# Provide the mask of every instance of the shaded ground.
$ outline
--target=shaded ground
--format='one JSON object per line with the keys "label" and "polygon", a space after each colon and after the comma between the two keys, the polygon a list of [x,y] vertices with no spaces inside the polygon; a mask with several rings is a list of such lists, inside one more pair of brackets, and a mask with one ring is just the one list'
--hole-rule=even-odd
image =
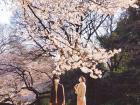
{"label": "shaded ground", "polygon": [[[123,73],[117,74],[112,74],[112,76],[107,78],[94,80],[93,79],[86,75],[85,76],[87,80],[86,85],[87,83],[87,105],[106,105],[106,103],[110,103],[111,105],[140,105],[140,71],[136,71],[132,70],[134,71],[128,71]],[[64,77],[62,77],[62,81],[65,87],[66,92],[66,96],[68,100],[71,104],[69,105],[75,105],[76,99],[76,95],[74,94],[73,87],[76,82],[77,84],[78,78],[82,73],[79,71],[74,71],[74,73],[66,73]],[[111,104],[112,102],[113,104]]]}
{"label": "shaded ground", "polygon": [[[87,101],[87,105],[140,105],[140,71],[136,71],[132,70],[134,71],[128,71],[123,73],[117,74],[113,74],[110,77],[101,79],[94,80],[87,75],[84,74],[87,80],[86,85],[87,83],[87,95],[86,93]],[[74,91],[73,86],[78,82],[78,78],[82,73],[81,71],[77,70],[73,71],[70,71],[61,77],[62,80],[61,80],[64,85],[65,89],[66,96],[66,100],[67,104],[65,105],[76,105],[76,96],[74,93]],[[46,98],[44,97],[40,99],[40,102],[36,102],[31,105],[49,105],[49,97]],[[0,104],[1,105],[11,105],[9,104]]]}

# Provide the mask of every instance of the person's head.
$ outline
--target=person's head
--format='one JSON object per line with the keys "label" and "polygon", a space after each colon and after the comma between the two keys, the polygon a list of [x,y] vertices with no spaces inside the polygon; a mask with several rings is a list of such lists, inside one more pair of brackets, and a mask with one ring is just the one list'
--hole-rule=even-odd
{"label": "person's head", "polygon": [[80,76],[79,78],[79,82],[86,82],[86,80],[84,76]]}
{"label": "person's head", "polygon": [[60,80],[60,77],[58,75],[54,75],[53,78],[53,82],[54,84],[58,84]]}

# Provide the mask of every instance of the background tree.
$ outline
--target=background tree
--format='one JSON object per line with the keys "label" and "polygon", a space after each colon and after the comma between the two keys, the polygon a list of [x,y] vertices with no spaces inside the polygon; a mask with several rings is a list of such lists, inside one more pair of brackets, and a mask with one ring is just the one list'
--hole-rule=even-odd
{"label": "background tree", "polygon": [[[138,49],[139,43],[139,20],[140,18],[139,13],[140,15],[139,6],[139,2],[137,2],[136,5],[136,7],[130,7],[127,12],[123,13],[119,23],[118,22],[117,29],[113,30],[110,35],[100,36],[98,36],[98,39],[103,47],[110,50],[111,49],[117,48],[121,48],[122,50],[123,51],[119,54],[113,57],[112,58],[110,62],[111,63],[108,63],[109,66],[111,71],[118,71],[118,72],[124,71],[129,69],[130,70],[138,67],[138,65],[139,65],[137,61],[139,58],[139,47]],[[110,44],[111,43],[113,44]]]}

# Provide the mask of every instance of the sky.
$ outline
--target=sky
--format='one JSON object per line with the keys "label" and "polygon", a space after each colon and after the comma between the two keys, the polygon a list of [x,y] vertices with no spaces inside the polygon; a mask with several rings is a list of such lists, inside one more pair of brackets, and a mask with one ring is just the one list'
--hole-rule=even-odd
{"label": "sky", "polygon": [[12,13],[11,12],[6,10],[7,9],[1,9],[0,12],[0,24],[10,24],[10,20]]}
{"label": "sky", "polygon": [[13,10],[14,6],[12,2],[10,1],[12,0],[0,0],[0,25],[10,25],[12,16],[13,16],[13,12],[14,8]]}

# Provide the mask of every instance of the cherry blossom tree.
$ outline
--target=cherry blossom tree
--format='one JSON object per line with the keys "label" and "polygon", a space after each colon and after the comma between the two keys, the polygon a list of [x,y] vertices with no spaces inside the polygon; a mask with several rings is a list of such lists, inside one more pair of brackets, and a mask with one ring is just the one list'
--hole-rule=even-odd
{"label": "cherry blossom tree", "polygon": [[[20,2],[18,2],[18,5],[21,11],[20,10],[21,15],[20,16],[17,20],[17,24],[19,24],[18,28],[24,26],[21,31],[25,31],[23,35],[28,36],[33,40],[34,40],[44,53],[49,50],[49,54],[54,58],[56,65],[56,70],[52,73],[56,73],[57,71],[62,73],[66,70],[70,70],[78,68],[81,68],[82,71],[86,73],[90,73],[91,78],[101,78],[102,76],[102,72],[96,68],[97,64],[99,63],[103,63],[107,62],[110,58],[121,51],[119,48],[118,50],[114,49],[113,51],[108,51],[100,47],[96,46],[90,41],[91,40],[91,35],[94,34],[100,25],[101,24],[105,21],[108,16],[113,14],[120,8],[127,8],[135,2],[136,1],[130,1],[118,0],[114,1],[110,0],[105,1],[83,0],[65,0],[61,1],[51,0],[53,1],[47,0],[46,1],[40,0],[39,1],[33,0],[35,1],[29,0],[20,0]],[[101,15],[102,19],[99,24],[90,35],[86,35],[88,34],[83,32],[82,30],[87,29],[85,22],[88,18],[89,18],[87,13],[91,11],[98,11],[98,14],[104,14],[106,15]]]}
{"label": "cherry blossom tree", "polygon": [[[15,32],[11,31],[11,33],[3,37],[1,37],[0,50],[1,51],[0,56],[0,102],[9,102],[17,105],[24,104],[24,105],[29,104],[38,99],[39,95],[44,93],[45,91],[46,95],[48,92],[50,81],[51,83],[50,79],[52,75],[51,71],[53,70],[53,62],[51,58],[46,57],[46,55],[40,57],[39,55],[43,53],[37,50],[39,49],[37,47],[32,45],[32,47],[28,49],[28,45],[27,45],[23,42],[26,40],[20,40],[24,38],[22,38],[18,36],[15,36]],[[29,93],[31,94],[26,94]]]}
{"label": "cherry blossom tree", "polygon": [[[29,60],[22,56],[19,56],[15,54],[1,54],[0,57],[0,81],[1,85],[0,86],[0,93],[1,99],[0,97],[0,102],[6,102],[8,101],[18,105],[20,105],[19,102],[20,102],[25,105],[31,103],[37,99],[39,99],[39,95],[45,92],[49,91],[49,83],[52,81],[49,80],[52,68],[53,63],[53,61],[51,65],[51,59],[44,60],[40,59],[43,61],[35,61]],[[28,96],[30,98],[24,98]],[[37,70],[37,67],[41,67],[39,68]],[[49,64],[46,65],[46,62],[47,63]],[[41,86],[41,87],[39,86],[40,84]],[[31,93],[29,94],[28,94],[27,93]],[[26,94],[26,90],[27,92]],[[45,63],[45,66],[44,64]],[[45,85],[42,85],[43,84]],[[23,101],[25,102],[22,102]]]}

